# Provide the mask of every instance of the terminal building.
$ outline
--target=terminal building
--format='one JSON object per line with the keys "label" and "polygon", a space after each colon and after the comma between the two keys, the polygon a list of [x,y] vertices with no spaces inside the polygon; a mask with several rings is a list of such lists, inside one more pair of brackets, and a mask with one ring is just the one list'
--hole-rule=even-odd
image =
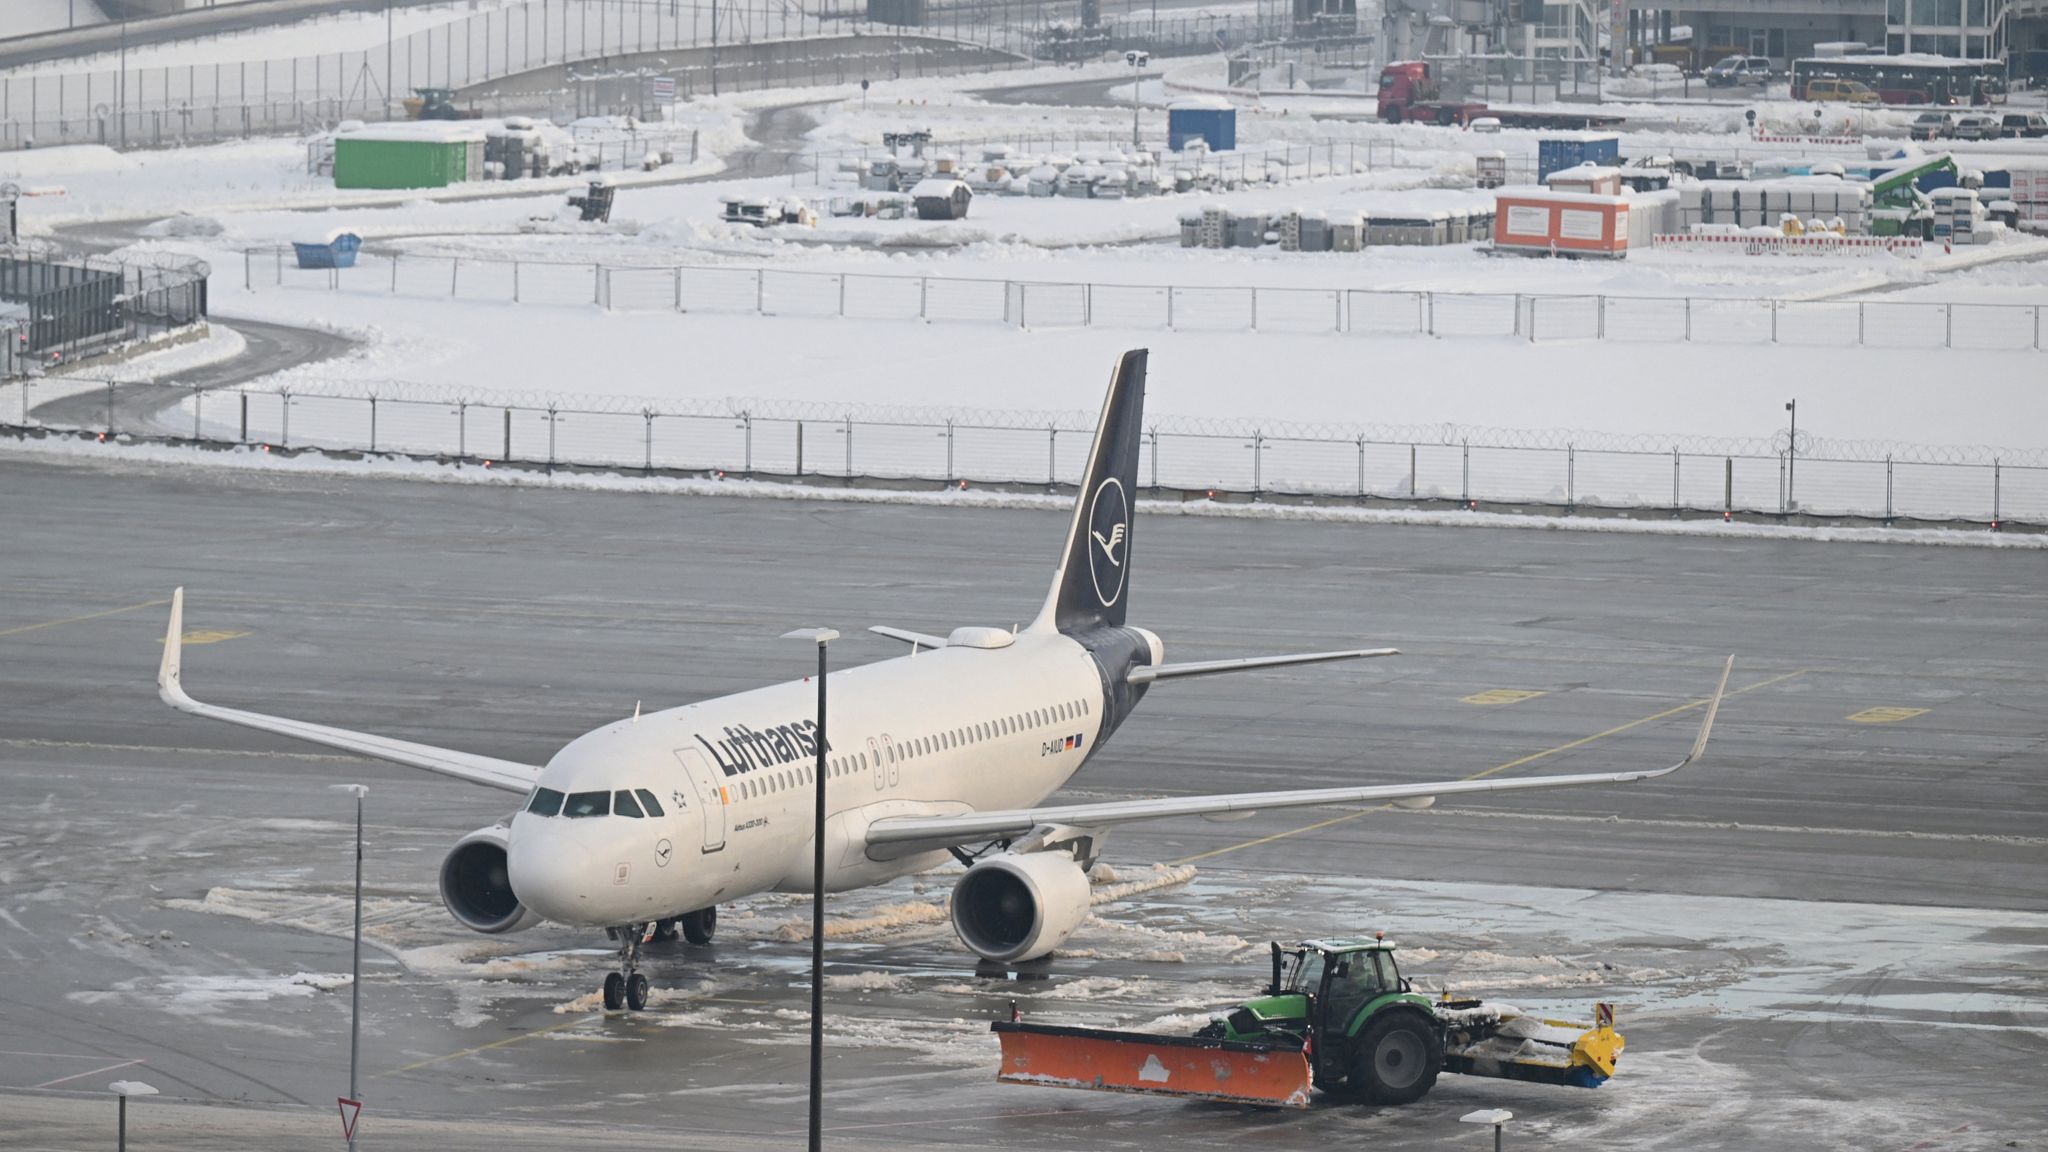
{"label": "terminal building", "polygon": [[[2048,0],[1622,0],[1614,31],[1630,63],[1657,60],[1702,67],[1728,55],[1763,56],[1782,70],[1793,60],[1824,53],[1828,45],[1859,44],[1890,55],[1923,54],[1974,59],[2014,59],[2016,73],[2028,74],[2017,58],[2027,53],[2048,53]],[[1681,28],[1690,32],[1682,42],[1672,35]]]}

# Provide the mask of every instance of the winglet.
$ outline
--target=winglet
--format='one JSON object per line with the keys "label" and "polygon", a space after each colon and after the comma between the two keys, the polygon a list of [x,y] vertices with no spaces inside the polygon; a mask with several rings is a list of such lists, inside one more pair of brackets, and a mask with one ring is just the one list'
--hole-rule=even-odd
{"label": "winglet", "polygon": [[183,689],[181,683],[183,589],[182,585],[174,590],[158,676],[159,694],[164,703],[176,709],[187,710],[193,702]]}
{"label": "winglet", "polygon": [[1694,745],[1685,762],[1690,763],[1703,757],[1717,712],[1723,698],[1731,674],[1735,657],[1732,653],[1725,663],[1723,673],[1716,690],[1708,704]]}

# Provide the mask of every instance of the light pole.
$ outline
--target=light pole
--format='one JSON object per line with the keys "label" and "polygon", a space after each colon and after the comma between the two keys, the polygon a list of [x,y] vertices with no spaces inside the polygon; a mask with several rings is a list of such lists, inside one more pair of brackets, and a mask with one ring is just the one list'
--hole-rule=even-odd
{"label": "light pole", "polygon": [[1503,1144],[1503,1127],[1512,1117],[1512,1112],[1505,1109],[1487,1109],[1471,1112],[1460,1117],[1459,1122],[1466,1123],[1492,1125],[1494,1134],[1494,1152],[1502,1152]]}
{"label": "light pole", "polygon": [[117,1152],[125,1152],[125,1126],[127,1106],[127,1099],[131,1096],[145,1096],[158,1094],[158,1090],[145,1082],[124,1080],[111,1083],[108,1089],[116,1094],[118,1099]]}
{"label": "light pole", "polygon": [[385,110],[387,122],[392,119],[393,55],[394,32],[393,17],[393,0],[386,0],[387,32],[386,70],[384,78]]}
{"label": "light pole", "polygon": [[1797,445],[1796,436],[1796,398],[1785,403],[1785,409],[1790,415],[1790,429],[1788,437],[1787,478],[1787,500],[1788,508],[1796,507],[1795,486],[1796,458]]}
{"label": "light pole", "polygon": [[1140,108],[1139,91],[1141,84],[1141,70],[1149,61],[1149,52],[1132,50],[1125,53],[1126,60],[1133,68],[1132,102],[1133,112],[1133,145],[1135,150],[1142,150],[1142,143],[1140,135]]}
{"label": "light pole", "polygon": [[782,638],[811,640],[817,647],[817,715],[813,741],[815,749],[814,790],[813,879],[814,883],[811,986],[808,1152],[819,1152],[821,1145],[822,1095],[822,973],[824,927],[826,795],[827,769],[827,651],[829,643],[839,637],[838,631],[829,628],[795,629]]}
{"label": "light pole", "polygon": [[[360,961],[362,934],[362,848],[363,802],[368,787],[360,784],[329,785],[333,789],[352,793],[356,800],[353,952],[351,972],[351,1021],[348,1100],[358,1101],[358,1063],[360,1007]],[[356,1146],[355,1130],[352,1126],[348,1134],[348,1149],[353,1152]]]}

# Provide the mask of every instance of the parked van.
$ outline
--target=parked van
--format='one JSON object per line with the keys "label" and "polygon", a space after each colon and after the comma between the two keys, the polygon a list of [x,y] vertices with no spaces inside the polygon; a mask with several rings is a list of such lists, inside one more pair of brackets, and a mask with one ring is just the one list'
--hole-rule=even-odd
{"label": "parked van", "polygon": [[1881,104],[1880,95],[1865,83],[1851,79],[1821,78],[1809,81],[1804,98],[1816,102],[1843,102],[1857,104]]}
{"label": "parked van", "polygon": [[2048,136],[2048,116],[2040,112],[2008,112],[2001,117],[2001,135],[2008,138],[2023,137],[2041,137]]}
{"label": "parked van", "polygon": [[1730,87],[1738,85],[1749,85],[1762,86],[1768,83],[1773,72],[1769,58],[1757,56],[1727,56],[1708,68],[1704,77],[1709,87]]}

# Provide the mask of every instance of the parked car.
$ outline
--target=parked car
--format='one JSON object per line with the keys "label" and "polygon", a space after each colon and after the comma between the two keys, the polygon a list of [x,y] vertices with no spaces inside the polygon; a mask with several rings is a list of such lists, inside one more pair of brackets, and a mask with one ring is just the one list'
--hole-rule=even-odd
{"label": "parked car", "polygon": [[1769,58],[1756,56],[1728,56],[1706,69],[1705,80],[1709,87],[1731,87],[1739,85],[1763,86],[1768,83],[1773,73]]}
{"label": "parked car", "polygon": [[2041,137],[2048,136],[2048,116],[2040,112],[2007,112],[2001,118],[2001,135],[2008,137]]}
{"label": "parked car", "polygon": [[1960,140],[1986,140],[1999,138],[2001,134],[2001,125],[1999,117],[1980,113],[1968,113],[1955,117],[1952,133],[1953,138]]}
{"label": "parked car", "polygon": [[1843,102],[1855,104],[1875,104],[1882,103],[1879,94],[1869,86],[1859,81],[1848,79],[1824,78],[1810,81],[1804,94],[1807,100],[1815,102]]}
{"label": "parked car", "polygon": [[1953,134],[1955,113],[1943,111],[1922,112],[1909,126],[1908,134],[1910,139],[1919,140],[1932,140],[1952,138]]}

